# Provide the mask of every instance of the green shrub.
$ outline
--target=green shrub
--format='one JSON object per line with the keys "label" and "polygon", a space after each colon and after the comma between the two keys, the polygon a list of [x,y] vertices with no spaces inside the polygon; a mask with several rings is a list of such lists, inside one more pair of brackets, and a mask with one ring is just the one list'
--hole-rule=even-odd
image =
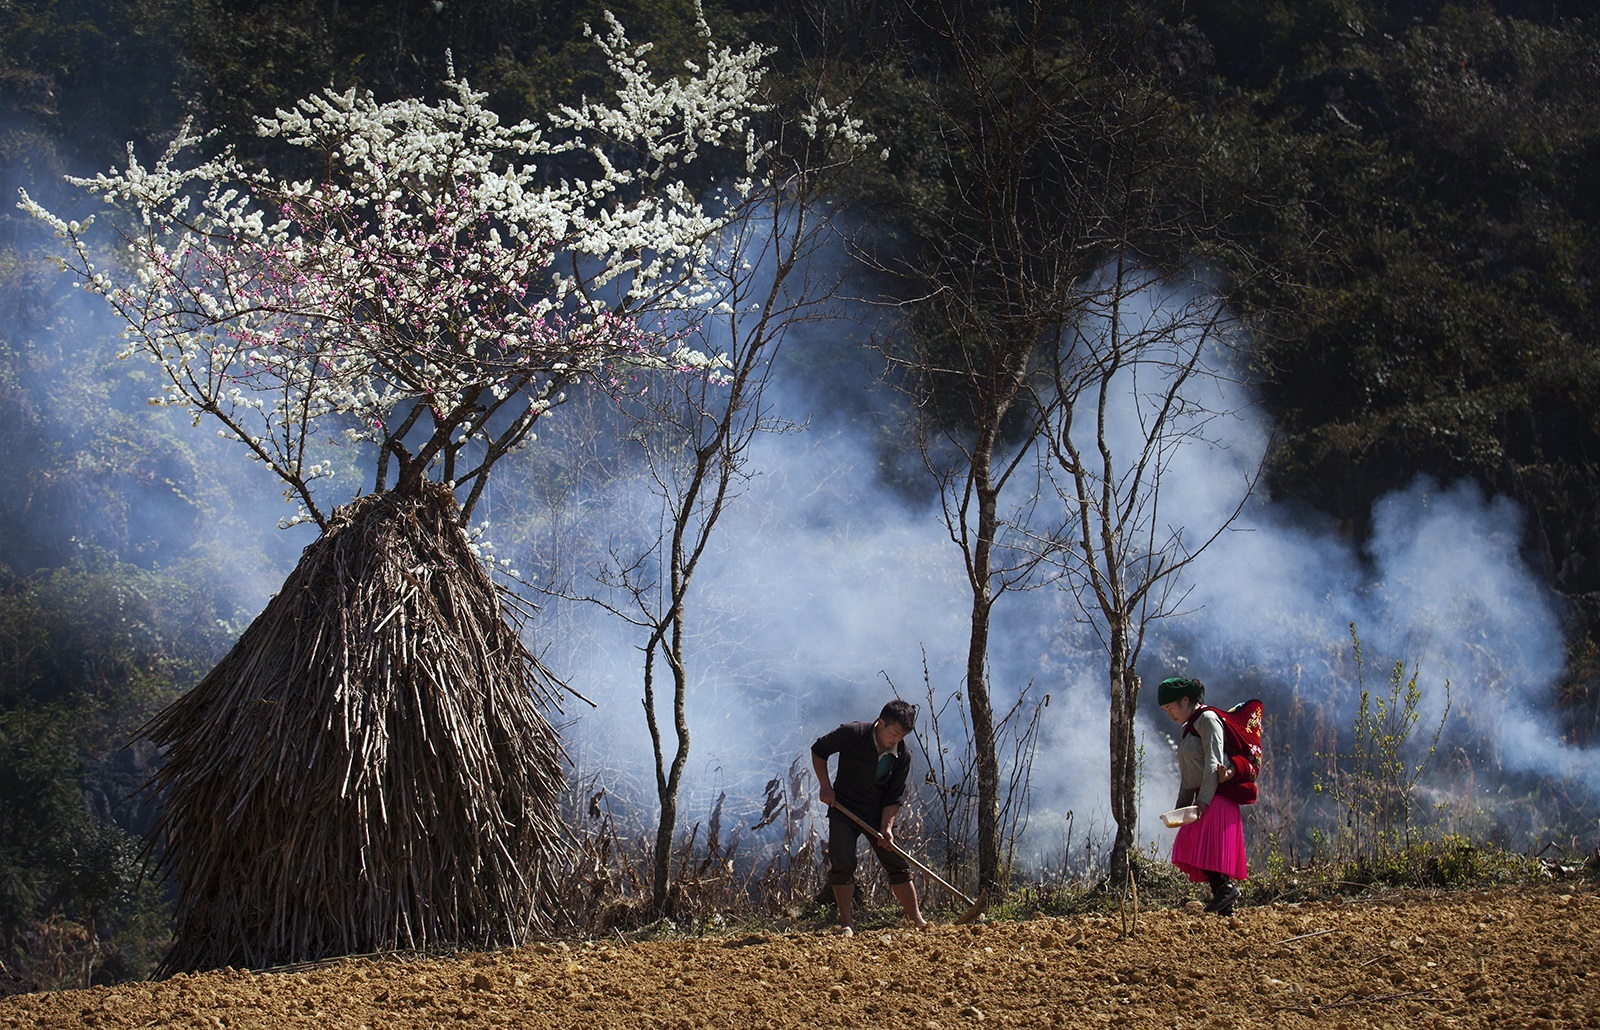
{"label": "green shrub", "polygon": [[1424,754],[1414,759],[1412,739],[1420,714],[1422,692],[1416,667],[1407,675],[1403,661],[1393,663],[1386,692],[1376,694],[1365,686],[1361,647],[1354,623],[1349,626],[1360,693],[1349,749],[1317,754],[1326,764],[1325,770],[1314,777],[1313,791],[1331,797],[1339,810],[1337,852],[1349,860],[1357,879],[1389,864],[1396,850],[1408,848],[1414,843],[1412,817],[1417,806],[1414,795],[1416,784],[1433,756],[1451,708],[1450,682],[1444,681],[1445,705]]}

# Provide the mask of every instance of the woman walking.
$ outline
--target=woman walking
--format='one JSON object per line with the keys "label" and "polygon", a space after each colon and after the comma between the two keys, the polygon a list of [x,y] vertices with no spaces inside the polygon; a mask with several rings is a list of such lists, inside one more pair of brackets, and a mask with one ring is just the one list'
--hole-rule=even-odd
{"label": "woman walking", "polygon": [[1232,778],[1235,769],[1225,758],[1223,725],[1215,711],[1203,704],[1204,687],[1198,680],[1176,677],[1161,681],[1156,692],[1161,709],[1185,727],[1179,745],[1180,791],[1175,807],[1196,806],[1198,818],[1179,827],[1173,846],[1172,862],[1195,882],[1209,882],[1213,895],[1205,911],[1231,916],[1240,891],[1234,881],[1247,879],[1246,853],[1239,804],[1217,793],[1218,784]]}

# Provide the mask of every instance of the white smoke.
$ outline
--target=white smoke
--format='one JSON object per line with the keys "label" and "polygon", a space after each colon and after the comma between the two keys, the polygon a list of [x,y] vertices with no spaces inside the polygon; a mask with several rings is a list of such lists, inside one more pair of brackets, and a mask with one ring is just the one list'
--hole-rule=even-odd
{"label": "white smoke", "polygon": [[[1596,753],[1563,746],[1555,737],[1550,701],[1564,646],[1551,596],[1518,556],[1521,513],[1507,498],[1487,498],[1470,482],[1444,487],[1424,479],[1378,502],[1365,548],[1327,520],[1256,497],[1188,573],[1182,614],[1155,626],[1139,667],[1148,688],[1138,729],[1145,753],[1140,820],[1148,840],[1166,837],[1155,818],[1176,796],[1176,767],[1167,743],[1174,727],[1154,705],[1153,683],[1175,672],[1196,675],[1208,684],[1208,700],[1225,705],[1258,694],[1278,708],[1296,694],[1322,709],[1329,726],[1348,727],[1357,695],[1349,677],[1350,623],[1361,636],[1368,685],[1381,688],[1396,661],[1417,672],[1423,695],[1420,737],[1443,710],[1445,680],[1452,686],[1453,718],[1486,735],[1504,770],[1578,779],[1590,789],[1600,788]],[[774,395],[779,416],[812,425],[812,431],[759,438],[751,453],[757,477],[717,529],[718,552],[701,571],[690,607],[691,630],[704,634],[693,659],[689,716],[693,745],[684,809],[690,822],[700,819],[717,793],[758,805],[761,785],[804,756],[810,741],[842,721],[872,718],[894,688],[912,702],[925,703],[924,662],[937,706],[962,690],[971,599],[961,562],[934,501],[885,482],[879,421],[835,409],[826,390],[802,380],[807,365],[838,365],[840,343],[820,335],[789,344]],[[1056,864],[1070,828],[1077,843],[1109,834],[1106,661],[1067,596],[1048,587],[1004,596],[995,610],[990,652],[996,708],[1002,713],[1026,687],[1034,700],[1051,695],[1040,724],[1032,783],[1032,829],[1020,856],[1025,863]],[[1222,378],[1209,380],[1208,410],[1235,413],[1206,423],[1207,442],[1183,446],[1164,476],[1161,511],[1192,538],[1208,535],[1238,500],[1266,445],[1270,429],[1242,387]],[[624,780],[649,781],[649,752],[640,712],[638,639],[613,632],[561,670],[601,704],[580,733],[601,735]],[[948,706],[940,729],[946,746],[960,733]],[[921,743],[931,747],[929,713],[924,703]],[[1268,741],[1270,747],[1309,746],[1308,741]]]}
{"label": "white smoke", "polygon": [[[731,508],[691,599],[692,660],[689,720],[693,741],[684,808],[686,822],[698,821],[721,790],[736,804],[759,807],[762,785],[804,755],[810,741],[841,721],[870,718],[893,692],[922,704],[925,666],[946,745],[961,737],[951,696],[963,690],[970,598],[961,562],[933,499],[906,489],[906,469],[884,467],[882,440],[898,417],[887,387],[872,387],[870,354],[839,326],[790,341],[773,395],[777,415],[812,429],[759,439],[752,453],[756,479]],[[1351,622],[1362,639],[1370,682],[1382,683],[1395,661],[1418,671],[1426,719],[1442,713],[1445,681],[1452,685],[1452,720],[1483,737],[1491,765],[1476,771],[1489,790],[1511,772],[1570,781],[1600,791],[1600,755],[1562,743],[1550,704],[1565,652],[1553,597],[1519,557],[1522,514],[1510,499],[1485,497],[1475,484],[1421,481],[1378,502],[1364,547],[1327,519],[1258,496],[1190,571],[1185,614],[1158,627],[1139,664],[1147,685],[1176,672],[1198,675],[1219,704],[1260,693],[1275,708],[1296,694],[1325,709],[1329,725],[1347,727],[1356,701],[1347,670],[1334,656],[1348,651]],[[1040,725],[1032,786],[1032,828],[1025,859],[1049,863],[1072,825],[1077,841],[1108,829],[1106,661],[1058,589],[1007,594],[995,609],[990,655],[996,706],[1002,713],[1022,691],[1051,698]],[[578,775],[599,770],[645,806],[651,804],[649,748],[640,706],[639,634],[597,608],[552,603],[530,629],[533,641],[550,647],[552,664],[600,707],[571,706],[565,726]],[[218,489],[206,531],[230,542],[241,607],[254,611],[281,582],[311,530],[286,535],[271,528],[283,512],[258,502],[272,488],[237,453],[172,422],[171,412],[151,412],[215,482],[249,484]],[[1208,443],[1183,447],[1164,480],[1162,511],[1204,536],[1235,501],[1270,431],[1244,391],[1223,378],[1211,381],[1208,409],[1240,413],[1207,423]],[[1141,817],[1147,836],[1163,838],[1154,818],[1177,793],[1166,722],[1147,691],[1139,729],[1146,750]],[[617,482],[585,521],[598,539],[659,515],[637,482]],[[126,367],[102,361],[116,343],[107,331],[74,334],[99,350],[63,357],[104,367],[121,401],[130,401]],[[55,308],[61,331],[106,321],[73,302]],[[502,552],[520,559],[516,530],[492,527]],[[559,411],[538,447],[564,447]],[[83,426],[59,426],[67,446],[82,445]],[[819,366],[838,371],[838,385],[805,376]],[[131,518],[161,503],[130,495]],[[522,505],[497,478],[501,509]],[[931,713],[924,706],[921,740],[931,746]],[[155,481],[143,487],[165,497],[174,485]],[[1150,308],[1193,300],[1151,296]],[[138,531],[158,538],[168,527],[151,523]]]}

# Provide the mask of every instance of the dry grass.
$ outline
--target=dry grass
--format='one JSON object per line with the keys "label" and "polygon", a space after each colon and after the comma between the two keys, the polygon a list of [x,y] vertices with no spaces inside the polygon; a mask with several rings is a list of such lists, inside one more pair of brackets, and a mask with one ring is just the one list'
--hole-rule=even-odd
{"label": "dry grass", "polygon": [[167,971],[223,966],[263,967],[352,953],[521,943],[554,903],[551,861],[563,837],[556,806],[562,783],[560,744],[537,704],[548,700],[551,681],[506,620],[496,588],[468,547],[455,500],[446,488],[427,484],[417,496],[377,493],[341,509],[266,608],[217,667],[195,688],[140,731],[167,751],[153,787],[165,796],[155,840],[161,865],[179,886],[173,947],[164,962]]}

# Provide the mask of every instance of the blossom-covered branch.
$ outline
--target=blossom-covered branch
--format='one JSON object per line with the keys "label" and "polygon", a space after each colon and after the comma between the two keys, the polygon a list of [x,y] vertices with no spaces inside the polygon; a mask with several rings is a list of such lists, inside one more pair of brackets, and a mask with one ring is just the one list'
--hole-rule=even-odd
{"label": "blossom-covered branch", "polygon": [[[313,179],[290,179],[247,167],[228,149],[203,158],[208,139],[186,124],[153,168],[142,166],[130,147],[127,167],[73,182],[136,214],[122,230],[131,262],[102,262],[87,240],[88,224],[62,220],[22,193],[22,207],[50,224],[71,246],[65,264],[126,321],[124,358],[142,354],[161,369],[164,389],[151,403],[186,407],[197,424],[210,417],[283,480],[302,520],[327,525],[315,488],[334,468],[317,446],[332,435],[377,446],[373,488],[414,488],[426,477],[467,488],[466,519],[492,463],[531,439],[531,427],[579,381],[618,385],[640,370],[715,375],[720,359],[689,347],[693,326],[719,302],[724,265],[742,258],[721,245],[727,228],[781,189],[760,133],[762,48],[708,48],[682,75],[658,77],[615,19],[606,28],[595,36],[618,84],[614,98],[561,108],[545,124],[505,125],[452,69],[442,100],[378,103],[369,93],[326,91],[258,122],[261,134],[317,153],[326,172]],[[691,190],[684,172],[715,150],[745,173],[721,194]],[[856,142],[868,140],[846,116],[824,108],[829,133]]]}

